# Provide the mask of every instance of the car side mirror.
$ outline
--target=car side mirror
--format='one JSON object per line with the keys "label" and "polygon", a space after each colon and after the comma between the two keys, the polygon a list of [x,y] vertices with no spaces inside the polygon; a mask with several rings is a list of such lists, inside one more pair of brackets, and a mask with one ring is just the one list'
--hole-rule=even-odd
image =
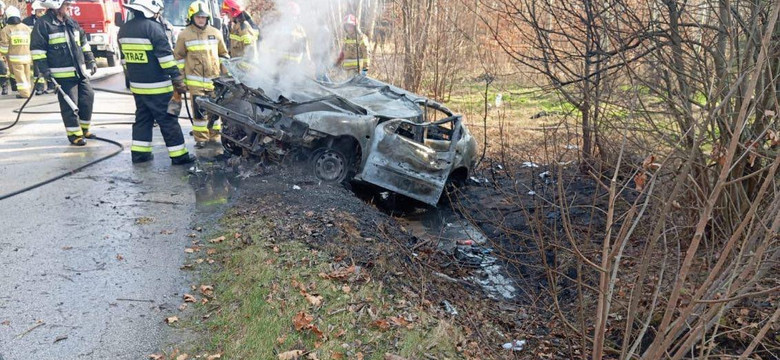
{"label": "car side mirror", "polygon": [[124,25],[124,22],[122,14],[123,13],[117,12],[116,11],[114,21],[115,25],[120,26]]}

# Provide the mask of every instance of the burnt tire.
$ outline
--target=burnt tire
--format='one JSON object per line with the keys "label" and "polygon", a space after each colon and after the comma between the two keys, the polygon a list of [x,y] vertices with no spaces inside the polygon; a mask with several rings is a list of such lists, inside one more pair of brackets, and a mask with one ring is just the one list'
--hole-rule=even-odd
{"label": "burnt tire", "polygon": [[346,152],[340,149],[329,147],[331,148],[320,148],[314,152],[310,160],[311,168],[314,175],[319,179],[328,183],[346,183],[352,178],[352,166],[350,157],[346,155]]}

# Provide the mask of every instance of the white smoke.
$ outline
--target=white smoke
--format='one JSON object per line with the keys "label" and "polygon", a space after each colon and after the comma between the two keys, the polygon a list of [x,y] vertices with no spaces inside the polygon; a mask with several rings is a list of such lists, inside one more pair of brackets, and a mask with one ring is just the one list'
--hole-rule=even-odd
{"label": "white smoke", "polygon": [[[334,65],[340,51],[338,38],[343,37],[342,20],[347,14],[352,14],[354,10],[347,0],[296,0],[301,13],[297,16],[294,14],[289,0],[274,0],[274,10],[262,15],[257,23],[260,29],[261,42],[256,53],[252,55],[247,54],[242,61],[251,64],[251,70],[243,71],[232,71],[234,75],[241,73],[239,80],[248,86],[263,89],[270,98],[275,99],[281,96],[293,100],[297,94],[316,90],[317,86],[313,79],[318,78]],[[305,49],[301,48],[301,44],[294,41],[294,32],[302,32],[306,34]],[[288,56],[292,54],[298,54],[302,52],[303,58],[301,62],[289,61]]]}

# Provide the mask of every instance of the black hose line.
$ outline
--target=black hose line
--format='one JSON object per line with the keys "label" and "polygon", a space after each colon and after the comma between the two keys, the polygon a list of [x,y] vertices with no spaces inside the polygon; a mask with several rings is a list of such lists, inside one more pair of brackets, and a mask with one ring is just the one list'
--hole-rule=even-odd
{"label": "black hose line", "polygon": [[[0,194],[0,201],[16,196],[51,183],[74,174],[89,167],[111,158],[123,152],[125,148],[122,144],[114,140],[98,137],[93,138],[116,146],[118,147],[114,152],[96,159],[75,169],[65,172],[43,181],[6,194]],[[13,112],[17,114],[15,121],[11,124],[0,129],[2,131],[9,129],[17,125],[22,114],[59,114],[59,111],[25,111],[25,109],[35,93],[36,92],[32,91],[20,108],[14,109]],[[133,93],[102,88],[93,88],[94,90],[108,93],[131,96]],[[131,125],[135,122],[101,122],[92,124],[95,126],[108,125]],[[93,112],[93,114],[106,115],[120,115],[135,116],[135,113],[107,112]],[[188,117],[179,116],[178,119],[189,119],[192,123],[192,117],[186,99],[186,95],[183,95]],[[33,105],[35,107],[58,104],[58,101],[44,103]],[[37,77],[34,83],[36,83],[40,77]]]}
{"label": "black hose line", "polygon": [[0,201],[32,190],[38,188],[74,174],[86,168],[111,158],[123,152],[125,148],[122,144],[116,141],[109,139],[99,137],[95,137],[96,140],[102,141],[119,147],[113,152],[105,156],[99,158],[77,168],[64,173],[62,173],[51,178],[18,190],[5,194],[0,195]]}
{"label": "black hose line", "polygon": [[[16,113],[18,114],[17,115],[15,121],[11,124],[5,127],[1,128],[0,127],[0,131],[4,131],[9,129],[15,126],[19,122],[21,115],[21,111]],[[24,109],[31,100],[35,93],[35,91],[31,91],[29,96],[27,98],[19,110]],[[40,77],[37,77],[35,81],[36,85]]]}

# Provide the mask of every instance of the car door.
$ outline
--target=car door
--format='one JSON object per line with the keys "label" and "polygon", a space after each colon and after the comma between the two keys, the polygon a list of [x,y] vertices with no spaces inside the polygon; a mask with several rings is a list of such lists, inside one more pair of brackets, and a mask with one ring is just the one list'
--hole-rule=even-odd
{"label": "car door", "polygon": [[462,133],[461,116],[455,115],[438,121],[420,124],[401,119],[385,121],[376,127],[367,159],[360,176],[362,180],[433,206],[437,204],[454,165],[455,157],[455,146]]}

